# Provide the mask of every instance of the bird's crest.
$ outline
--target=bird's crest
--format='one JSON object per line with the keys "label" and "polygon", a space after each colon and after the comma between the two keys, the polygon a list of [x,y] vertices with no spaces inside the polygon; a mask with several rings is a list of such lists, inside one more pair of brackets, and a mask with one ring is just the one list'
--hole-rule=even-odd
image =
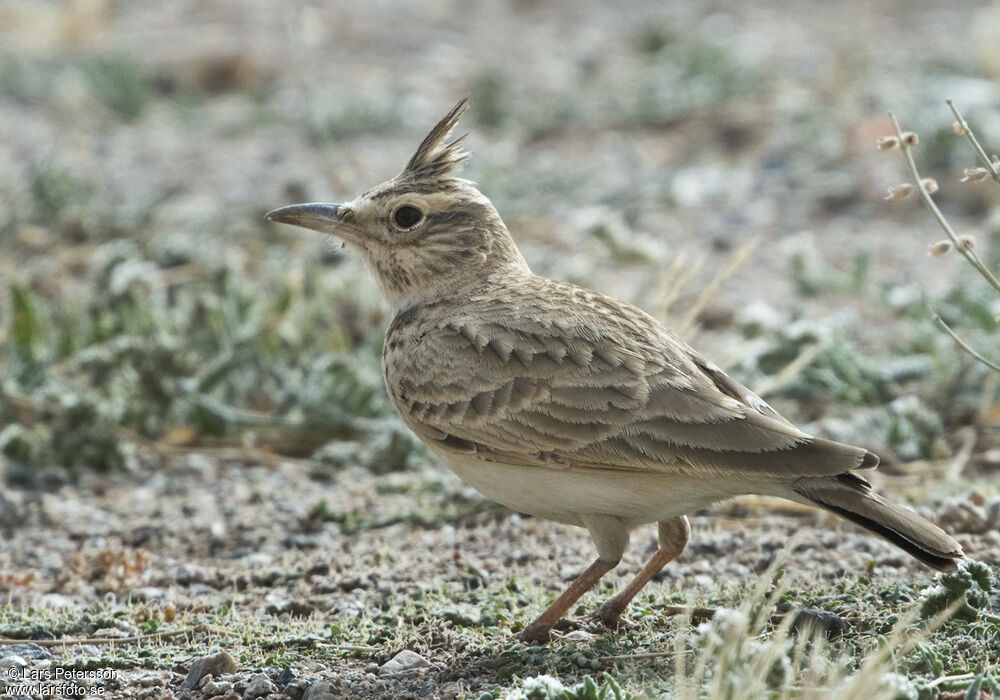
{"label": "bird's crest", "polygon": [[446,144],[442,145],[452,132],[468,106],[468,98],[462,98],[444,118],[440,120],[422,142],[404,169],[403,174],[413,177],[434,179],[447,177],[462,166],[470,154],[461,148],[465,134]]}

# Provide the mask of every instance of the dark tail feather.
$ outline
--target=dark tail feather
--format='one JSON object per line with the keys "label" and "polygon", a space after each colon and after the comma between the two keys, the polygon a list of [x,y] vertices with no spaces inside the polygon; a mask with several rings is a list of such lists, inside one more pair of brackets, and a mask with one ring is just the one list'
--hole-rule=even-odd
{"label": "dark tail feather", "polygon": [[855,474],[849,472],[831,477],[801,478],[791,486],[796,493],[812,502],[853,522],[899,547],[931,568],[944,571],[955,570],[958,560],[965,558],[962,548],[955,540],[942,530],[918,515],[886,500],[874,492],[868,482]]}

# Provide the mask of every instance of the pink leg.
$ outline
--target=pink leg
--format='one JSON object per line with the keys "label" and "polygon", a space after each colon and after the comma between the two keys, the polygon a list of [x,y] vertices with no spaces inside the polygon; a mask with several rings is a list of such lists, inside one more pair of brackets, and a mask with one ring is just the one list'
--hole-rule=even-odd
{"label": "pink leg", "polygon": [[631,601],[659,571],[682,552],[690,536],[690,528],[686,516],[659,523],[658,530],[658,549],[647,563],[622,591],[606,601],[594,614],[608,629],[617,629],[621,616]]}
{"label": "pink leg", "polygon": [[549,641],[549,635],[552,628],[558,621],[564,617],[572,605],[585,593],[605,574],[616,566],[618,562],[608,562],[599,558],[577,577],[563,593],[536,619],[517,635],[522,641],[543,643]]}

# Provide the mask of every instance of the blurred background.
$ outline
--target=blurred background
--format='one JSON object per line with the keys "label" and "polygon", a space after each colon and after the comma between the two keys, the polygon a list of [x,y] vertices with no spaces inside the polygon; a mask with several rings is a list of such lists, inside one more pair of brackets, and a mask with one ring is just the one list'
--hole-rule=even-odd
{"label": "blurred background", "polygon": [[[889,109],[921,139],[915,153],[923,175],[939,182],[938,203],[993,270],[1000,261],[1000,201],[995,183],[958,184],[963,168],[977,165],[967,141],[954,133],[945,98],[954,98],[987,147],[1000,148],[1000,5],[975,1],[704,2],[533,0],[407,2],[0,0],[0,468],[7,488],[0,490],[0,589],[11,604],[0,613],[0,637],[127,636],[185,625],[228,625],[242,638],[241,662],[325,674],[299,665],[322,654],[312,638],[355,645],[333,664],[353,688],[404,643],[437,660],[448,647],[470,662],[471,677],[490,669],[509,629],[592,555],[585,533],[502,513],[444,473],[394,415],[382,385],[379,360],[388,311],[360,261],[316,234],[266,222],[264,212],[290,203],[345,200],[397,174],[431,126],[465,95],[473,100],[461,127],[473,154],[466,173],[497,206],[535,272],[588,286],[640,304],[810,432],[867,446],[883,456],[878,480],[958,535],[969,552],[995,562],[1000,555],[996,378],[933,324],[929,305],[977,350],[996,359],[998,296],[955,252],[931,258],[926,249],[944,236],[917,198],[886,203],[886,188],[907,179],[901,151],[877,151],[876,139],[890,134]],[[736,503],[697,520],[692,545],[665,573],[664,596],[678,579],[698,604],[734,605],[724,585],[749,585],[798,531],[796,574],[840,588],[842,598],[814,595],[840,614],[864,597],[842,582],[878,566],[878,576],[925,575],[889,546],[807,512],[780,515]],[[184,677],[164,671],[195,652],[178,636],[175,645],[117,651],[117,668],[155,668],[172,688]],[[603,667],[592,648],[564,661],[572,674]],[[913,587],[873,589],[866,601],[913,601]],[[939,639],[942,654],[986,648],[961,636]],[[639,546],[608,583],[615,586],[641,564]],[[462,625],[497,632],[500,647],[456,630]],[[90,666],[113,663],[93,648],[74,647]],[[299,641],[273,643],[291,632],[290,619],[306,619]]]}
{"label": "blurred background", "polygon": [[2,449],[15,479],[62,478],[66,468],[118,469],[129,461],[126,443],[254,445],[281,454],[403,468],[419,449],[394,419],[381,387],[377,361],[386,316],[375,286],[356,260],[313,234],[267,223],[262,213],[290,202],[345,200],[397,173],[430,126],[462,96],[471,95],[469,175],[496,204],[536,272],[582,283],[641,304],[813,430],[878,448],[891,462],[941,457],[952,453],[955,428],[971,425],[983,406],[982,372],[929,322],[928,301],[984,351],[991,347],[996,300],[955,255],[930,259],[925,247],[942,236],[918,202],[883,203],[885,188],[904,179],[902,155],[874,149],[875,139],[891,132],[887,109],[922,138],[917,153],[924,174],[940,180],[940,203],[992,261],[991,237],[1000,224],[994,186],[956,184],[961,168],[974,165],[970,148],[953,133],[944,98],[954,97],[987,143],[1000,143],[1000,9],[980,2],[871,4],[837,0],[790,11],[785,3],[592,3],[521,0],[493,3],[174,2],[167,4],[71,0],[0,3],[0,246],[0,337],[3,347]]}

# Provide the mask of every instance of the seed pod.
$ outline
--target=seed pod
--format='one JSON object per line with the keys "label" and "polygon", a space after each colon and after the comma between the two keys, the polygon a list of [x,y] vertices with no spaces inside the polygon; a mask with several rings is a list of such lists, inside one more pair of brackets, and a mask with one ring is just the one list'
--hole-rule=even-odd
{"label": "seed pod", "polygon": [[935,179],[931,178],[923,178],[921,181],[921,185],[927,194],[933,194],[939,190],[939,186]]}
{"label": "seed pod", "polygon": [[975,246],[975,240],[973,236],[969,235],[963,235],[958,237],[958,249],[962,251],[971,251]]}
{"label": "seed pod", "polygon": [[956,120],[953,124],[953,129],[955,134],[960,135],[964,135],[966,132],[966,128],[964,124]]}
{"label": "seed pod", "polygon": [[960,180],[961,183],[972,183],[981,181],[990,175],[990,172],[986,168],[980,167],[974,168],[967,168],[963,170],[963,176]]}
{"label": "seed pod", "polygon": [[899,201],[908,197],[916,188],[910,183],[901,183],[889,187],[887,196],[883,199],[886,201]]}
{"label": "seed pod", "polygon": [[928,248],[928,255],[935,257],[939,257],[951,250],[952,244],[950,240],[941,240],[931,244]]}
{"label": "seed pod", "polygon": [[888,136],[877,139],[876,145],[879,150],[889,150],[898,148],[899,144],[899,140],[894,136]]}
{"label": "seed pod", "polygon": [[915,132],[909,131],[902,134],[902,141],[904,145],[909,146],[914,146],[918,144],[919,140],[918,136]]}

